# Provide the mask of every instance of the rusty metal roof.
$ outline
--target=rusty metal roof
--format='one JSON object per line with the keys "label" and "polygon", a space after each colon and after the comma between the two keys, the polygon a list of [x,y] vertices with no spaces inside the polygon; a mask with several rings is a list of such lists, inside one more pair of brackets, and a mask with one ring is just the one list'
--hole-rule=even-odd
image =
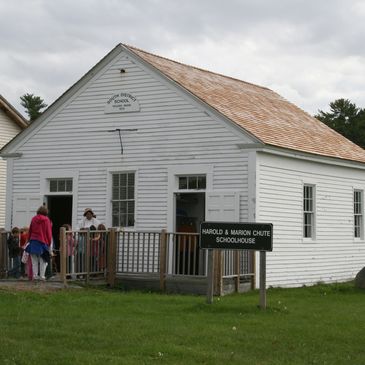
{"label": "rusty metal roof", "polygon": [[270,89],[198,68],[167,59],[127,45],[122,45],[151,65],[158,69],[161,73],[181,86],[255,137],[262,142],[267,145],[323,156],[365,163],[365,150],[353,143],[301,109],[288,101]]}

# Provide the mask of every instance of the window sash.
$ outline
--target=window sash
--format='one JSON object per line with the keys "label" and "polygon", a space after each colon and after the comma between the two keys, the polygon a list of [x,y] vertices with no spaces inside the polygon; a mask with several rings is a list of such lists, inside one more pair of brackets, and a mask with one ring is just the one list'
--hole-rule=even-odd
{"label": "window sash", "polygon": [[363,234],[363,206],[362,202],[363,198],[363,192],[360,190],[354,190],[354,237],[357,238],[361,238]]}
{"label": "window sash", "polygon": [[134,226],[135,208],[135,173],[113,173],[112,176],[112,200],[111,198],[112,206],[112,226],[117,227],[127,227]]}
{"label": "window sash", "polygon": [[185,176],[179,176],[178,179],[178,184],[179,190],[205,190],[206,188],[206,176],[204,175],[187,175]]}
{"label": "window sash", "polygon": [[66,192],[72,192],[73,190],[73,183],[72,179],[49,179],[49,192],[53,193]]}
{"label": "window sash", "polygon": [[310,185],[304,185],[303,188],[303,237],[306,238],[313,238],[314,234],[314,228],[315,224],[314,215],[314,186]]}

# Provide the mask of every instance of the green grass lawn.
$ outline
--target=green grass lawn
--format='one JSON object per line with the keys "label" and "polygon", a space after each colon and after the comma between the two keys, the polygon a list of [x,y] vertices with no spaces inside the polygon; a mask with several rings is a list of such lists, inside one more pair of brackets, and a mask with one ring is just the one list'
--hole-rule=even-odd
{"label": "green grass lawn", "polygon": [[206,297],[156,294],[97,289],[68,290],[48,293],[41,293],[0,290],[0,365],[15,364],[143,364],[300,364],[365,364],[365,291],[355,289],[352,283],[292,289],[271,289],[267,291],[268,307],[265,311],[258,308],[259,295],[257,291],[244,294],[227,296],[216,300],[212,305],[206,304]]}

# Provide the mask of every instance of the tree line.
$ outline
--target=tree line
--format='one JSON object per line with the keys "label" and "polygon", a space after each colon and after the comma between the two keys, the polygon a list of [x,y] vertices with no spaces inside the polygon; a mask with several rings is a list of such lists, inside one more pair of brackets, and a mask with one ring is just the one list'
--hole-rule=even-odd
{"label": "tree line", "polygon": [[337,99],[329,104],[330,108],[330,112],[325,112],[320,109],[315,117],[316,118],[364,149],[365,147],[365,108],[361,108],[347,99]]}

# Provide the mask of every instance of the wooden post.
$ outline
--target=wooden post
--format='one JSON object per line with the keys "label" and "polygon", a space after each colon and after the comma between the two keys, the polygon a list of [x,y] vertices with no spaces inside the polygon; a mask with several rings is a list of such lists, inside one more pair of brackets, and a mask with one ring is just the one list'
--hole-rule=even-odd
{"label": "wooden post", "polygon": [[260,308],[262,309],[266,309],[266,252],[264,251],[260,251]]}
{"label": "wooden post", "polygon": [[252,290],[256,289],[256,251],[249,251],[251,256],[251,260],[252,274],[253,274],[251,278],[251,288]]}
{"label": "wooden post", "polygon": [[0,230],[0,278],[4,278],[5,277],[6,269],[6,254],[5,248],[6,236],[5,232]]}
{"label": "wooden post", "polygon": [[107,283],[110,287],[114,287],[115,285],[116,273],[116,265],[117,259],[116,261],[117,249],[117,232],[115,228],[111,228],[109,231],[109,246],[108,255],[107,276]]}
{"label": "wooden post", "polygon": [[67,257],[66,237],[66,228],[61,226],[60,231],[60,268],[61,282],[62,280],[64,286],[68,285],[67,284],[66,273],[66,269],[67,261],[66,263]]}
{"label": "wooden post", "polygon": [[208,305],[213,303],[214,287],[214,274],[213,270],[214,262],[214,256],[213,249],[208,249],[208,262],[207,279],[208,283],[207,288],[207,301]]}
{"label": "wooden post", "polygon": [[235,292],[237,293],[239,292],[240,282],[240,255],[241,251],[235,250],[234,253],[235,271],[236,276],[235,281]]}
{"label": "wooden post", "polygon": [[86,261],[86,282],[87,286],[89,284],[90,266],[90,257],[91,249],[90,251],[91,244],[90,235],[90,231],[87,231],[86,238],[86,248],[85,257],[84,257]]}
{"label": "wooden post", "polygon": [[166,278],[167,258],[167,233],[165,229],[163,229],[160,234],[160,288],[161,292],[166,290]]}
{"label": "wooden post", "polygon": [[214,282],[214,294],[221,296],[223,292],[223,251],[221,250],[213,250],[214,262],[213,268]]}

